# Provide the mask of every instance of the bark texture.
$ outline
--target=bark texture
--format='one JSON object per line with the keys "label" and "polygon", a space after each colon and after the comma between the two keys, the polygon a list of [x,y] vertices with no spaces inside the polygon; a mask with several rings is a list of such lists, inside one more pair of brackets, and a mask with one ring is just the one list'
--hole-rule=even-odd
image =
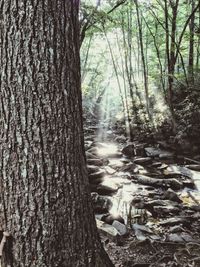
{"label": "bark texture", "polygon": [[113,266],[102,248],[97,232],[90,200],[84,152],[81,107],[79,48],[78,0],[0,0],[0,127],[0,147],[1,207],[1,228],[11,233],[12,242],[5,244],[3,266],[65,267],[86,266]]}

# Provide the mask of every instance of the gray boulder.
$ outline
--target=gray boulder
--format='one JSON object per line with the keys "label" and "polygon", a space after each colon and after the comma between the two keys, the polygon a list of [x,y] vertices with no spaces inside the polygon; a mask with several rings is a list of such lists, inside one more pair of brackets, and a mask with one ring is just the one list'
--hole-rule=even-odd
{"label": "gray boulder", "polygon": [[111,225],[110,225],[98,220],[97,218],[96,221],[97,227],[99,231],[99,232],[103,233],[105,235],[109,238],[114,239],[112,240],[116,240],[117,237],[121,235],[120,234],[117,230],[116,228]]}
{"label": "gray boulder", "polygon": [[168,189],[168,190],[164,192],[163,199],[166,199],[177,202],[178,203],[182,203],[182,200],[178,197],[177,193],[172,190],[173,189]]}
{"label": "gray boulder", "polygon": [[122,149],[122,154],[123,154],[128,157],[132,157],[135,156],[135,149],[134,151],[135,147],[134,143],[131,143],[127,145]]}
{"label": "gray boulder", "polygon": [[113,227],[116,228],[116,229],[119,233],[122,237],[123,236],[127,235],[128,231],[127,233],[127,227],[123,224],[116,220],[114,220],[112,224]]}
{"label": "gray boulder", "polygon": [[92,204],[93,202],[94,211],[97,213],[106,213],[111,209],[113,204],[112,203],[112,202],[108,197],[104,196],[100,196],[98,193],[94,192],[92,194],[91,192]]}

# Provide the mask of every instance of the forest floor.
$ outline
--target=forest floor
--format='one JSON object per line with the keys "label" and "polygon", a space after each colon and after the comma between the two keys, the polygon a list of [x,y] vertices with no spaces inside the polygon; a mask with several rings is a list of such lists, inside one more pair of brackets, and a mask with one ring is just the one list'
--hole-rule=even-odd
{"label": "forest floor", "polygon": [[108,130],[91,123],[87,123],[85,129],[85,144],[90,184],[97,225],[105,248],[116,267],[140,267],[200,267],[200,163],[192,159],[188,159],[187,155],[182,156],[172,149],[166,147],[163,141],[152,144],[148,142],[135,140],[131,143],[123,134],[119,134],[119,130]]}

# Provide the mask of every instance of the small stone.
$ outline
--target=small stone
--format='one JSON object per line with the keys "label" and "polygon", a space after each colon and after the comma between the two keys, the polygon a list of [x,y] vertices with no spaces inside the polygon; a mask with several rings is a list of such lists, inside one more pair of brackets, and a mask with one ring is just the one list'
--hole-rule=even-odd
{"label": "small stone", "polygon": [[85,135],[84,139],[86,140],[84,141],[89,141],[93,142],[93,140],[95,137],[95,135]]}
{"label": "small stone", "polygon": [[119,136],[118,135],[115,139],[115,141],[121,143],[125,143],[126,141],[126,137],[123,135]]}
{"label": "small stone", "polygon": [[102,218],[108,214],[95,214],[95,218],[98,220],[103,221]]}
{"label": "small stone", "polygon": [[117,231],[117,229],[110,225],[98,220],[97,218],[96,221],[96,222],[98,230],[104,234],[105,234],[109,237],[114,238],[118,236],[119,235],[121,234]]}
{"label": "small stone", "polygon": [[94,165],[87,165],[87,169],[89,174],[91,174],[99,171],[99,167]]}
{"label": "small stone", "polygon": [[119,171],[122,172],[129,172],[138,173],[139,171],[138,166],[136,164],[132,163],[129,163],[125,165],[121,168],[120,169]]}
{"label": "small stone", "polygon": [[177,179],[175,178],[170,178],[172,179],[167,179],[165,180],[166,184],[168,184],[171,189],[174,188],[172,189],[178,190],[182,188],[183,188],[183,183]]}
{"label": "small stone", "polygon": [[196,241],[192,236],[185,232],[181,233],[181,235],[182,239],[186,242],[196,242]]}
{"label": "small stone", "polygon": [[110,160],[109,158],[109,162],[108,166],[112,168],[117,170],[125,165],[124,164],[124,163],[117,159],[112,159]]}
{"label": "small stone", "polygon": [[182,203],[182,201],[178,196],[176,192],[171,189],[168,189],[168,190],[164,192],[163,200],[164,199],[166,199],[180,203]]}
{"label": "small stone", "polygon": [[[174,202],[172,202],[168,200],[155,199],[150,201],[149,201],[145,203],[145,206],[149,207],[150,206],[154,207],[155,206],[167,206],[173,204],[173,203]],[[175,204],[176,204],[178,203],[174,203]]]}
{"label": "small stone", "polygon": [[178,190],[182,188],[183,187],[183,183],[178,180],[174,178],[168,179],[162,179],[154,178],[144,175],[135,175],[134,173],[133,178],[135,178],[138,182],[138,183],[142,184],[147,185],[158,187],[170,187],[176,190]]}
{"label": "small stone", "polygon": [[114,220],[112,224],[113,227],[115,227],[122,237],[123,236],[127,234],[127,229],[125,225],[116,220]]}
{"label": "small stone", "polygon": [[87,162],[90,166],[91,165],[99,166],[103,166],[104,163],[103,160],[97,158],[93,158],[89,159],[88,157]]}
{"label": "small stone", "polygon": [[196,219],[200,219],[200,212],[196,212],[195,215],[194,213],[192,217]]}
{"label": "small stone", "polygon": [[121,222],[120,223],[124,224],[124,220],[120,215],[106,214],[106,215],[102,217],[102,221],[106,222],[107,223],[113,225],[111,224],[115,221]]}
{"label": "small stone", "polygon": [[128,157],[132,157],[135,156],[135,150],[134,152],[135,146],[135,144],[133,143],[131,143],[127,145],[122,149],[122,154],[123,154]]}
{"label": "small stone", "polygon": [[174,213],[176,213],[176,214],[180,211],[179,208],[175,207],[171,205],[167,205],[169,206],[156,206],[154,207],[154,211],[158,214],[162,215],[166,215]]}
{"label": "small stone", "polygon": [[154,235],[149,235],[149,236],[151,239],[157,241],[155,240],[160,240],[162,238],[160,236],[153,234]]}
{"label": "small stone", "polygon": [[92,145],[93,142],[89,140],[86,140],[84,144],[84,146],[86,151],[90,149]]}
{"label": "small stone", "polygon": [[122,157],[120,160],[122,163],[126,164],[131,163],[130,159]]}
{"label": "small stone", "polygon": [[143,147],[135,147],[135,155],[138,156],[145,157],[146,156],[145,151]]}
{"label": "small stone", "polygon": [[174,217],[172,218],[171,218],[164,220],[159,223],[160,226],[171,226],[179,224],[183,224],[183,225],[187,224],[186,225],[190,224],[190,221],[188,219],[180,217]]}
{"label": "small stone", "polygon": [[164,163],[159,167],[157,167],[157,169],[162,171],[163,170],[167,169],[169,165],[168,165]]}
{"label": "small stone", "polygon": [[116,170],[108,166],[105,166],[104,168],[107,173],[112,175],[113,174],[117,171]]}
{"label": "small stone", "polygon": [[135,235],[138,240],[143,241],[147,240],[147,237],[141,230],[137,229],[135,231]]}
{"label": "small stone", "polygon": [[[145,190],[150,191],[154,191],[156,189],[154,187],[150,186],[145,186]],[[154,192],[150,192],[154,195],[156,193]]]}
{"label": "small stone", "polygon": [[86,153],[87,156],[89,153],[96,156],[98,152],[98,149],[95,147],[91,147]]}
{"label": "small stone", "polygon": [[147,156],[150,157],[158,157],[162,151],[158,148],[150,147],[146,147],[145,150]]}
{"label": "small stone", "polygon": [[101,169],[97,172],[89,174],[89,178],[90,182],[91,180],[104,177],[105,173],[106,174],[105,170]]}
{"label": "small stone", "polygon": [[[92,153],[88,151],[87,150],[86,155],[87,159],[98,159],[98,157]],[[89,163],[88,162],[88,164],[89,164]]]}
{"label": "small stone", "polygon": [[171,235],[170,233],[167,237],[167,240],[171,242],[182,243],[185,241],[183,239],[180,235],[173,233]]}
{"label": "small stone", "polygon": [[195,211],[200,212],[200,205],[193,205],[189,207],[191,208],[190,209],[194,210]]}
{"label": "small stone", "polygon": [[89,184],[97,185],[102,184],[104,182],[104,178],[103,177],[101,178],[96,178],[89,181],[91,183]]}
{"label": "small stone", "polygon": [[162,166],[162,162],[154,162],[153,164],[152,162],[152,167],[157,168]]}
{"label": "small stone", "polygon": [[180,225],[176,225],[172,227],[170,227],[169,231],[172,233],[182,232],[183,230],[183,229]]}
{"label": "small stone", "polygon": [[153,234],[152,230],[148,227],[144,225],[142,225],[135,223],[136,224],[132,224],[132,228],[136,231],[137,230],[141,230],[139,231],[145,232],[151,234]]}
{"label": "small stone", "polygon": [[102,195],[111,195],[116,192],[118,191],[119,186],[115,185],[116,186],[111,186],[113,185],[109,186],[100,184],[97,186],[97,192]]}
{"label": "small stone", "polygon": [[97,213],[106,213],[111,209],[113,204],[111,200],[108,197],[104,196],[100,196],[98,193],[94,192],[92,194],[91,192],[92,204],[93,202],[94,211]]}
{"label": "small stone", "polygon": [[173,159],[174,158],[174,154],[169,152],[167,153],[163,153],[159,155],[159,158],[163,160],[168,159]]}
{"label": "small stone", "polygon": [[146,158],[140,158],[134,159],[134,163],[136,164],[143,165],[147,165],[151,163],[152,161],[153,160],[149,157],[144,157]]}
{"label": "small stone", "polygon": [[188,165],[184,166],[187,167],[189,169],[196,171],[200,171],[200,165],[194,164],[190,164],[192,165]]}

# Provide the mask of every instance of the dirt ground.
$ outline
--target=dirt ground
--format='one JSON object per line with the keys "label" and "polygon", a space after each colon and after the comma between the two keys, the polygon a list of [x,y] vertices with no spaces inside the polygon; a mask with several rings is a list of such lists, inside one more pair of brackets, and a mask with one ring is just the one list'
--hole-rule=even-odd
{"label": "dirt ground", "polygon": [[116,267],[200,267],[200,244],[195,242],[183,243],[164,242],[154,241],[153,242],[148,239],[144,241],[137,241],[133,234],[127,237],[112,241],[106,237],[102,235],[101,236],[105,248],[115,266]]}

